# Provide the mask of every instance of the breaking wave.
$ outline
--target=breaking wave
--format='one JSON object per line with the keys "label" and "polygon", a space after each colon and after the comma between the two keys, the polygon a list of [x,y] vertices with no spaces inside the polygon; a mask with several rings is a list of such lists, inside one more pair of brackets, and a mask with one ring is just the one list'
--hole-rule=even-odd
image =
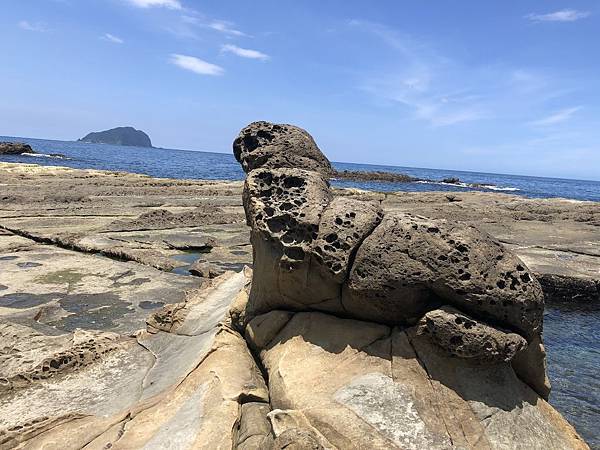
{"label": "breaking wave", "polygon": [[483,184],[475,183],[470,183],[460,182],[452,183],[441,181],[423,180],[419,180],[415,183],[427,184],[431,184],[449,186],[476,189],[483,189],[495,191],[505,191],[509,192],[520,191],[520,189],[515,187],[502,187],[494,185]]}
{"label": "breaking wave", "polygon": [[36,157],[48,158],[59,159],[71,159],[63,155],[55,154],[51,154],[31,153],[24,153],[20,154],[23,156]]}

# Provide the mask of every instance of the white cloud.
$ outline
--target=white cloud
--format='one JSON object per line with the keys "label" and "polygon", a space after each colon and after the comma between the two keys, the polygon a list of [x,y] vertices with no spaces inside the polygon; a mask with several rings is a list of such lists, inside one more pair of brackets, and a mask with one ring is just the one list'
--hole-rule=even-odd
{"label": "white cloud", "polygon": [[585,18],[589,17],[592,13],[585,11],[581,11],[570,9],[564,9],[556,12],[544,14],[530,14],[524,17],[535,22],[573,22]]}
{"label": "white cloud", "polygon": [[43,24],[39,23],[32,23],[28,21],[24,20],[18,23],[18,26],[22,29],[27,31],[40,32],[46,32],[47,30],[45,26]]}
{"label": "white cloud", "polygon": [[268,60],[270,58],[268,55],[256,50],[240,48],[240,47],[233,45],[228,44],[222,46],[221,49],[222,52],[228,52],[244,58],[264,60]]}
{"label": "white cloud", "polygon": [[399,62],[395,69],[371,70],[362,83],[361,88],[378,98],[394,102],[401,106],[415,119],[425,121],[434,127],[447,126],[484,119],[491,116],[477,89],[487,74],[473,73],[468,80],[464,78],[466,70],[461,65],[439,55],[425,44],[382,24],[352,19],[348,24],[351,28],[375,37],[394,51],[394,57],[389,59]]}
{"label": "white cloud", "polygon": [[205,75],[219,76],[225,72],[223,68],[217,65],[207,62],[196,57],[178,54],[172,54],[170,61],[173,64],[183,69],[191,71],[198,74]]}
{"label": "white cloud", "polygon": [[180,10],[184,8],[179,0],[125,0],[129,3],[134,6],[142,8],[159,7],[163,7],[169,9]]}
{"label": "white cloud", "polygon": [[103,40],[113,43],[118,44],[122,44],[124,43],[123,39],[109,33],[105,33],[101,38]]}
{"label": "white cloud", "polygon": [[568,108],[559,111],[551,115],[535,121],[530,123],[533,125],[538,126],[544,126],[556,124],[569,120],[573,114],[582,109],[581,105],[576,107]]}
{"label": "white cloud", "polygon": [[235,36],[248,36],[240,30],[233,28],[233,23],[226,21],[218,20],[214,20],[208,24],[208,27],[212,29],[228,35]]}

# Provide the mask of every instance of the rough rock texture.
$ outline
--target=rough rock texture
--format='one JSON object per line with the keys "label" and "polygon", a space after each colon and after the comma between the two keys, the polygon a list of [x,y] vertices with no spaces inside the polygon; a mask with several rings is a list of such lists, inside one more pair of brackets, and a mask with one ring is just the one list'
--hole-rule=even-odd
{"label": "rough rock texture", "polygon": [[360,201],[336,196],[330,203],[323,213],[319,225],[319,233],[314,245],[312,254],[314,263],[319,267],[323,279],[331,279],[340,285],[346,280],[351,261],[365,236],[369,235],[380,222],[383,216],[382,210],[376,203]]}
{"label": "rough rock texture", "polygon": [[439,192],[402,192],[380,193],[346,189],[337,194],[370,201],[379,201],[386,213],[404,212],[436,219],[444,219],[473,225],[491,235],[519,257],[535,275],[542,286],[547,302],[600,302],[600,218],[600,203],[557,198],[545,199],[536,199],[515,195],[484,192],[457,192],[450,194]]}
{"label": "rough rock texture", "polygon": [[233,148],[234,155],[246,173],[261,167],[272,169],[277,168],[302,168],[306,170],[318,172],[325,176],[329,176],[332,171],[330,163],[320,151],[312,137],[304,130],[296,126],[284,124],[273,124],[263,121],[252,123],[245,127],[234,141]]}
{"label": "rough rock texture", "polygon": [[258,313],[282,306],[287,303],[294,304],[297,309],[304,308],[304,302],[320,302],[320,298],[314,299],[312,294],[322,296],[319,286],[309,282],[308,273],[310,269],[311,251],[315,240],[322,211],[329,202],[331,198],[327,181],[317,173],[297,169],[280,168],[272,170],[257,169],[248,176],[244,190],[244,203],[248,224],[252,227],[251,240],[253,245],[254,265],[261,274],[254,279],[252,294],[256,300],[251,308]]}
{"label": "rough rock texture", "polygon": [[[254,287],[270,277],[282,281],[281,286],[264,283],[261,290],[274,303],[264,304],[246,277],[229,273],[212,280],[184,276],[210,236],[216,244],[201,258],[222,268],[239,268],[249,258],[248,232],[241,221],[240,183],[156,179],[130,174],[0,164],[0,298],[0,448],[91,449],[130,448],[316,448],[587,448],[572,429],[534,390],[547,397],[542,336],[536,331],[526,347],[512,356],[511,343],[525,342],[525,333],[503,321],[452,300],[452,290],[436,294],[439,299],[418,318],[397,323],[361,318],[362,311],[345,311],[341,296],[364,241],[383,226],[379,204],[387,217],[412,212],[393,196],[345,191],[343,198],[331,196],[325,175],[310,182],[326,189],[307,190],[301,212],[312,214],[310,238],[300,244],[307,258],[290,260],[284,253],[283,234],[266,229],[252,231],[252,243],[265,254],[255,256]],[[424,242],[409,251],[420,264],[440,243],[416,232],[414,238]],[[275,190],[254,206],[279,208],[282,195]],[[462,202],[450,202],[442,195],[444,205],[473,204],[473,212],[486,206],[471,202],[478,196],[461,196]],[[427,332],[426,316],[435,318],[434,329],[442,331],[437,340]],[[167,261],[181,261],[174,274],[164,273]],[[322,207],[310,209],[315,190],[324,201]],[[455,274],[447,272],[444,282],[453,287]],[[510,203],[512,214],[530,214]],[[251,170],[286,171],[286,179],[295,168]],[[450,217],[465,217],[463,210],[452,210]],[[89,253],[112,254],[123,262]],[[216,204],[221,210],[211,217],[209,212]],[[456,347],[457,335],[468,345]],[[291,220],[286,230],[298,230]],[[148,267],[160,261],[161,270]],[[258,316],[257,304],[266,310]],[[583,251],[594,252],[591,243]],[[273,274],[262,264],[271,264]]]}
{"label": "rough rock texture", "polygon": [[[273,144],[287,139],[289,130],[261,123],[248,126],[250,130],[269,129],[269,137],[252,140],[252,150],[241,149],[243,137],[234,141],[234,152],[248,174],[244,189],[244,205],[248,224],[251,228],[255,270],[248,309],[251,316],[277,309],[303,310],[312,309],[388,324],[415,324],[425,313],[445,304],[452,304],[478,319],[491,321],[479,330],[493,341],[497,335],[493,328],[498,325],[519,333],[529,342],[542,332],[543,295],[539,285],[524,263],[494,240],[474,227],[447,221],[432,220],[405,213],[390,214],[385,217],[377,204],[342,198],[333,199],[323,171],[292,168],[284,162],[274,168],[253,159],[265,146],[270,154],[281,155],[275,160],[282,161],[295,152],[290,148]],[[488,350],[486,338],[474,341],[469,351],[483,359]],[[544,353],[535,356],[539,366],[537,385],[541,384]],[[500,351],[501,356],[513,356],[522,346],[517,344],[512,352]],[[322,161],[313,155],[312,161]]]}
{"label": "rough rock texture", "polygon": [[505,332],[481,323],[451,307],[446,306],[426,313],[423,319],[424,328],[422,333],[429,335],[434,342],[452,355],[464,358],[485,362],[508,362],[512,360],[516,353],[526,348],[527,344],[526,340],[516,333]]}
{"label": "rough rock texture", "polygon": [[[545,355],[541,344],[543,299],[541,287],[522,261],[484,232],[452,221],[433,220],[403,212],[384,215],[378,205],[330,196],[326,176],[311,159],[307,166],[296,167],[287,162],[294,148],[270,146],[284,137],[288,131],[262,122],[259,129],[269,129],[269,137],[250,139],[252,151],[243,150],[244,129],[233,150],[248,174],[243,195],[248,226],[252,227],[254,259],[253,283],[243,319],[236,324],[244,330],[246,339],[266,370],[272,410],[269,414],[276,448],[525,448],[586,448],[569,424],[544,401],[550,391],[545,373]],[[252,159],[264,149],[277,164],[270,166],[267,158]]]}
{"label": "rough rock texture", "polygon": [[210,279],[215,278],[219,276],[224,272],[220,269],[207,262],[200,260],[198,260],[191,265],[188,270],[192,275],[198,276],[204,278]]}
{"label": "rough rock texture", "polygon": [[529,338],[541,331],[543,308],[543,295],[539,285],[524,263],[491,238],[473,227],[460,226],[453,222],[435,221],[406,214],[387,215],[379,227],[364,241],[357,254],[343,299],[345,307],[356,314],[362,313],[364,318],[392,323],[413,321],[438,303],[451,303],[467,311],[513,328]]}
{"label": "rough rock texture", "polygon": [[0,155],[17,155],[25,153],[35,153],[35,152],[30,145],[22,143],[0,142]]}

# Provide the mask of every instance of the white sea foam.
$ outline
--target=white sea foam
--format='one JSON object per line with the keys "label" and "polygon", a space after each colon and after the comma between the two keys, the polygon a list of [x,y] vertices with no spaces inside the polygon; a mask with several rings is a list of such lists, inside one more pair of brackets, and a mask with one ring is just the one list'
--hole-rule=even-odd
{"label": "white sea foam", "polygon": [[415,183],[427,184],[431,184],[449,186],[459,187],[463,188],[486,189],[496,191],[509,191],[513,192],[516,191],[520,191],[520,189],[515,187],[501,187],[494,185],[487,185],[471,183],[460,182],[456,183],[449,183],[441,181],[420,180]]}
{"label": "white sea foam", "polygon": [[496,191],[517,191],[521,190],[519,188],[511,187],[501,187],[493,185],[480,185],[474,187],[478,187]]}
{"label": "white sea foam", "polygon": [[45,154],[35,153],[24,153],[20,154],[23,156],[38,157],[48,158],[61,159],[70,159],[64,156],[56,155]]}

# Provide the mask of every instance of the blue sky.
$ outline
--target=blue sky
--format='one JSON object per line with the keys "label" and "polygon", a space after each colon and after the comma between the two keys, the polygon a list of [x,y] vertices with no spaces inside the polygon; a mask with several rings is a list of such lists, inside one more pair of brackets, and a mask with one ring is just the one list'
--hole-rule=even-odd
{"label": "blue sky", "polygon": [[3,0],[0,18],[0,135],[72,140],[94,131],[129,124],[149,133],[155,145],[171,148],[228,152],[239,129],[249,122],[260,119],[297,124],[311,132],[330,159],[341,161],[593,179],[600,179],[600,5],[597,1],[549,0],[431,2],[342,0],[313,1],[283,0],[254,1],[144,0]]}

